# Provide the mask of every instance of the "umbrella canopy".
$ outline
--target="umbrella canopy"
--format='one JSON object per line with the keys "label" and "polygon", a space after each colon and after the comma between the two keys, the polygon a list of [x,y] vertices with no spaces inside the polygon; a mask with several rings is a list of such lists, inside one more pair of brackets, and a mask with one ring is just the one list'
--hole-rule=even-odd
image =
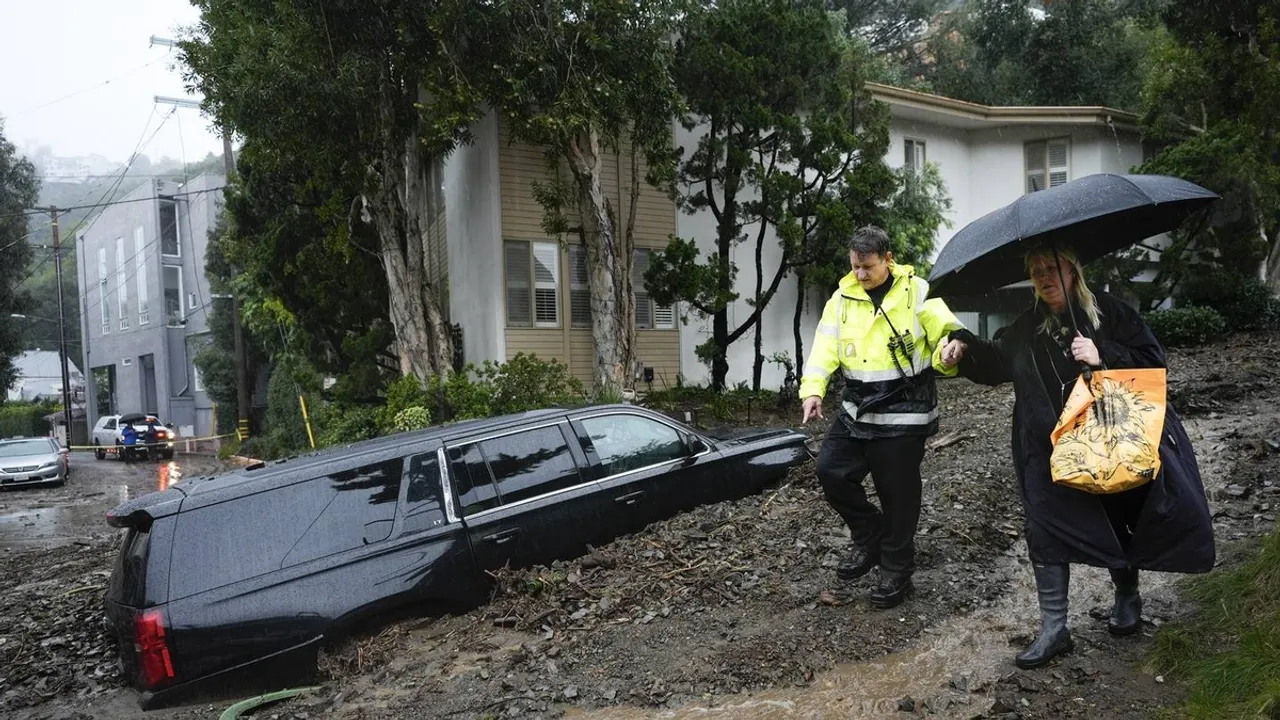
{"label": "umbrella canopy", "polygon": [[1024,195],[1015,201],[970,223],[949,240],[936,259],[929,281],[932,296],[981,294],[1027,278],[1022,257],[1034,246],[1073,247],[1083,264],[1156,235],[1176,229],[1189,215],[1218,199],[1218,195],[1193,183],[1173,177],[1158,175],[1123,175],[1104,173],[1086,176],[1054,188]]}

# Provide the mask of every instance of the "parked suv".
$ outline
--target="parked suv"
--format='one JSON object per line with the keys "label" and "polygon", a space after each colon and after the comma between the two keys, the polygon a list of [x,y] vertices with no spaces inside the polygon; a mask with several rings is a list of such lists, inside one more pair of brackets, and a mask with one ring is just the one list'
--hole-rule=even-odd
{"label": "parked suv", "polygon": [[[123,442],[122,431],[125,425],[132,425],[137,434],[137,441],[134,447],[136,454],[146,453],[149,458],[173,459],[174,447],[178,436],[171,423],[163,425],[156,415],[134,413],[123,415],[111,415],[100,418],[93,429],[92,436],[96,459],[101,460],[106,458],[110,448],[114,448],[118,458]],[[144,437],[149,419],[157,428],[156,439],[154,443],[147,444]]]}
{"label": "parked suv", "polygon": [[110,511],[107,522],[126,531],[107,592],[106,612],[117,636],[124,672],[141,694],[140,705],[149,709],[202,690],[219,691],[296,681],[313,672],[318,647],[362,622],[385,622],[388,611],[404,605],[421,614],[474,606],[489,596],[488,571],[563,560],[696,505],[746,496],[785,478],[789,468],[806,458],[805,436],[789,430],[765,431],[717,441],[649,410],[623,405],[533,412],[407,433],[249,468],[218,477],[187,479],[161,492],[141,496]]}

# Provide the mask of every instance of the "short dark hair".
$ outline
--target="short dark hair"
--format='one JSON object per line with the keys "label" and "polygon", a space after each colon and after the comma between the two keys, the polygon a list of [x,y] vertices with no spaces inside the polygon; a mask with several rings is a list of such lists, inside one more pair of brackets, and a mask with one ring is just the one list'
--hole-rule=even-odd
{"label": "short dark hair", "polygon": [[855,230],[849,242],[849,250],[862,255],[871,254],[885,256],[891,249],[891,242],[889,237],[883,229],[873,225],[867,225]]}

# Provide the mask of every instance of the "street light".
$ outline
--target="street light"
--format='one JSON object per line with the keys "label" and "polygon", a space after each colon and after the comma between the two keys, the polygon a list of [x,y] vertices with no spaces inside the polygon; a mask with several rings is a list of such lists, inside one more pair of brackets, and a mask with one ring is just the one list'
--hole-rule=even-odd
{"label": "street light", "polygon": [[59,322],[55,319],[54,319],[17,313],[11,313],[9,317],[19,319],[27,319],[47,322],[54,323]]}

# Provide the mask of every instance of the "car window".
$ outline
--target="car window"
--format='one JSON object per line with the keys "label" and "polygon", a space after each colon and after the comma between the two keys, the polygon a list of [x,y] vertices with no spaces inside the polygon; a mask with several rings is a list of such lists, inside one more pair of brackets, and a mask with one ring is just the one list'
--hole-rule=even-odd
{"label": "car window", "polygon": [[391,530],[401,482],[403,460],[396,459],[334,473],[322,480],[330,486],[334,494],[325,509],[285,558],[283,566],[289,566],[353,549],[386,539]]}
{"label": "car window", "polygon": [[482,442],[481,446],[497,484],[499,496],[504,505],[580,484],[582,479],[560,426],[552,426],[505,436]]}
{"label": "car window", "polygon": [[446,518],[442,500],[442,487],[440,479],[439,465],[436,453],[413,456],[409,461],[408,484],[406,501],[404,533],[429,529],[444,524]]}
{"label": "car window", "polygon": [[279,569],[284,558],[336,495],[326,477],[262,492],[179,514],[172,552],[171,590],[175,599],[222,586]]}
{"label": "car window", "polygon": [[104,428],[109,430],[116,429],[117,425],[117,421],[114,419],[109,419],[104,426]]}
{"label": "car window", "polygon": [[612,414],[587,418],[580,422],[589,437],[601,464],[603,477],[683,458],[689,453],[678,432],[669,425],[637,415],[625,414]]}
{"label": "car window", "polygon": [[455,489],[459,502],[459,513],[464,517],[498,506],[498,498],[489,469],[477,445],[471,444],[457,448],[452,448],[449,453],[451,459],[450,468],[455,480]]}

